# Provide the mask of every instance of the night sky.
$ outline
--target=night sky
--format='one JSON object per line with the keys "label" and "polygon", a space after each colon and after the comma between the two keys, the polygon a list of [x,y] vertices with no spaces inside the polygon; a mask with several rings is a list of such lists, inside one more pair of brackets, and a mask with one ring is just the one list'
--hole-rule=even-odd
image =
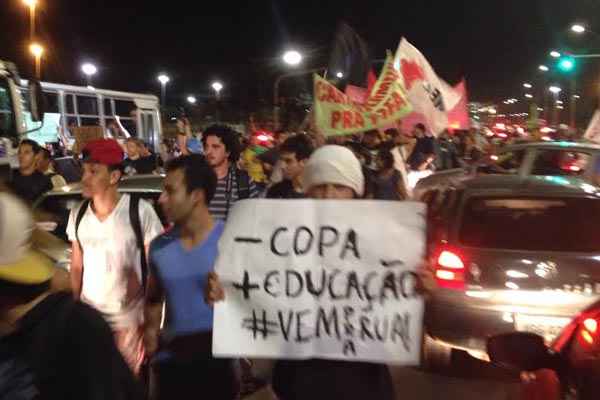
{"label": "night sky", "polygon": [[[227,96],[269,97],[273,78],[286,70],[278,60],[282,50],[291,46],[300,49],[309,56],[304,65],[314,67],[326,64],[337,22],[343,20],[352,26],[374,50],[376,58],[383,58],[386,49],[395,50],[401,37],[405,36],[427,56],[440,75],[451,83],[457,83],[462,76],[466,77],[471,100],[497,100],[522,95],[521,82],[538,80],[537,66],[547,61],[547,50],[566,46],[576,51],[589,52],[600,49],[600,36],[573,37],[567,30],[572,21],[582,21],[600,33],[600,0],[472,0],[468,1],[382,0],[342,1],[332,0],[310,1],[258,0],[238,2],[227,1],[71,0],[41,0],[38,18],[38,34],[48,50],[43,73],[43,80],[65,83],[84,84],[79,67],[83,61],[93,61],[101,68],[93,83],[97,87],[121,90],[160,93],[156,75],[163,70],[173,78],[169,91],[171,101],[183,101],[188,93],[209,96],[209,83],[217,78],[224,82]],[[27,52],[29,27],[28,10],[19,0],[0,0],[0,58],[15,61],[26,78],[32,74],[31,59]],[[599,61],[581,66],[582,94],[591,87]]]}

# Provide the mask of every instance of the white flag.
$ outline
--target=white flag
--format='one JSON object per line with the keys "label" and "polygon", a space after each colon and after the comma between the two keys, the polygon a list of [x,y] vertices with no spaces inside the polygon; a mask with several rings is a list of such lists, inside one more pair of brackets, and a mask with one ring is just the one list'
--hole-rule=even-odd
{"label": "white flag", "polygon": [[404,38],[402,38],[395,56],[394,65],[402,77],[407,93],[407,97],[415,112],[424,115],[428,128],[436,135],[448,128],[448,118],[447,114],[460,100],[460,94],[447,83],[438,77],[433,69],[421,52]]}
{"label": "white flag", "polygon": [[594,142],[600,143],[600,110],[596,110],[588,126],[584,135],[584,138]]}

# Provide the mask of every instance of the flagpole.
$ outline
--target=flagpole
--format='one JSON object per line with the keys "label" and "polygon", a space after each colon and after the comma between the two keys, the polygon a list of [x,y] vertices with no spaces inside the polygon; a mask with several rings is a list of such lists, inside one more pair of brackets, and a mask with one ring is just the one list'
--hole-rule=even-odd
{"label": "flagpole", "polygon": [[279,127],[279,86],[282,81],[287,78],[292,77],[302,76],[308,74],[317,73],[324,70],[327,71],[327,67],[320,67],[318,68],[308,69],[297,71],[292,72],[281,75],[277,78],[274,84],[273,97],[273,106],[274,104],[273,117],[274,131],[278,131]]}

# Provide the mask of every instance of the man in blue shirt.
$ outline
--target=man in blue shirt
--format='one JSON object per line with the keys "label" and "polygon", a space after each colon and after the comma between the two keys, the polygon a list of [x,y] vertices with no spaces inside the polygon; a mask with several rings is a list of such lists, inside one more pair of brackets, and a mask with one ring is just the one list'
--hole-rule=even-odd
{"label": "man in blue shirt", "polygon": [[[204,397],[212,399],[236,399],[240,390],[232,360],[212,358],[212,340],[213,310],[204,300],[203,293],[209,272],[213,271],[218,249],[218,242],[223,230],[223,222],[215,221],[207,208],[216,191],[217,177],[203,156],[194,154],[180,157],[171,161],[167,166],[163,192],[159,200],[168,219],[174,223],[174,227],[151,243],[149,255],[151,269],[147,291],[145,338],[147,353],[154,357],[159,399],[182,399]],[[166,299],[166,323],[161,333],[162,304]]]}

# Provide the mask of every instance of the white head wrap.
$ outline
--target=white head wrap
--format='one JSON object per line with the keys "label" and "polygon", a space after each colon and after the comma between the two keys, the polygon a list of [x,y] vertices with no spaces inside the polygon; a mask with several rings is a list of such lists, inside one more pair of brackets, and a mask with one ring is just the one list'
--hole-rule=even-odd
{"label": "white head wrap", "polygon": [[362,197],[364,193],[364,178],[360,163],[351,150],[341,146],[335,145],[328,145],[320,148],[314,152],[307,162],[304,170],[303,181],[306,193],[311,187],[323,184],[336,184],[345,186],[353,189],[358,196]]}

